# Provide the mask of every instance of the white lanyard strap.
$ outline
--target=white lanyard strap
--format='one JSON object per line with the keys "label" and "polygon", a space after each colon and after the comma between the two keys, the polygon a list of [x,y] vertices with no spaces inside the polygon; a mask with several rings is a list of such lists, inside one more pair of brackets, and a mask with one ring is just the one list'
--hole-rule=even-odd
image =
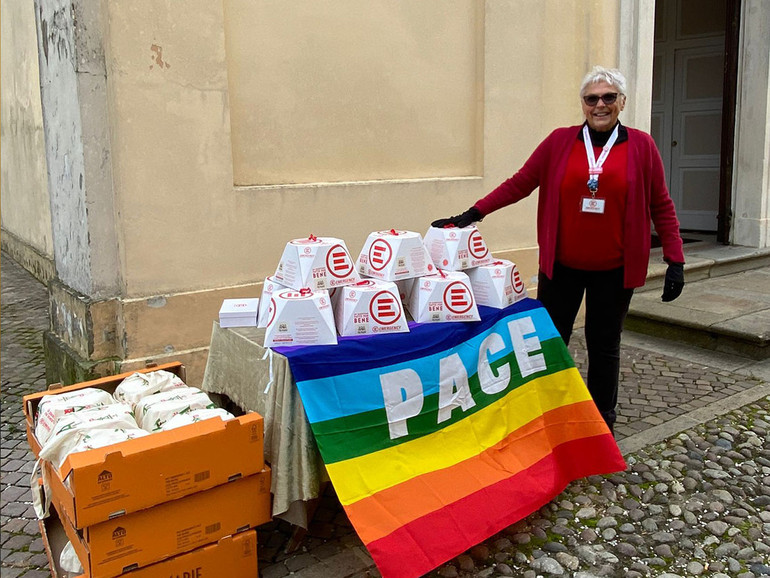
{"label": "white lanyard strap", "polygon": [[614,130],[608,141],[604,146],[598,160],[595,157],[593,146],[590,137],[588,126],[584,124],[583,129],[583,137],[589,168],[589,176],[598,180],[598,176],[602,171],[602,167],[619,135],[619,125],[616,125]]}

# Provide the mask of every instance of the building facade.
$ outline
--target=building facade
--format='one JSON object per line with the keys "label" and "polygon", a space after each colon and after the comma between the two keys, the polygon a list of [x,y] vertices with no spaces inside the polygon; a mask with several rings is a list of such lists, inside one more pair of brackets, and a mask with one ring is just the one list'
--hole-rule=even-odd
{"label": "building facade", "polygon": [[[192,384],[202,377],[212,325],[223,298],[259,296],[264,278],[273,273],[287,240],[312,235],[343,238],[354,257],[371,231],[394,228],[425,232],[432,220],[462,211],[513,173],[552,128],[582,122],[578,91],[583,75],[594,64],[620,67],[629,79],[628,104],[620,120],[654,135],[663,154],[677,207],[693,230],[712,232],[727,243],[757,247],[770,246],[770,29],[770,4],[761,0],[714,0],[711,11],[695,0],[619,0],[601,3],[578,0],[395,0],[275,3],[265,0],[179,1],[2,0],[2,248],[49,285],[52,328],[46,335],[49,380],[70,381],[176,359],[185,362]],[[515,261],[529,281],[536,277],[535,195],[484,220],[482,232],[494,254]]]}

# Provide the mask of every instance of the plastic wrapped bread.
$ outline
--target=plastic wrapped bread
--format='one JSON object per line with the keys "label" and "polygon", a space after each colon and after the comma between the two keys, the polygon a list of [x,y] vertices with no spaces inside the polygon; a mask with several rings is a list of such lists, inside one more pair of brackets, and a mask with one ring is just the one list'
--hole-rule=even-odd
{"label": "plastic wrapped bread", "polygon": [[78,411],[91,408],[113,404],[116,400],[107,392],[97,388],[86,388],[74,391],[43,396],[38,406],[35,430],[35,435],[41,446],[45,445],[52,433],[58,420],[63,416]]}
{"label": "plastic wrapped bread", "polygon": [[216,406],[205,392],[197,388],[191,387],[182,387],[144,397],[134,407],[134,417],[141,428],[150,432],[160,431],[162,426],[175,415],[198,409],[215,408]]}
{"label": "plastic wrapped bread", "polygon": [[[40,519],[48,516],[50,501],[50,481],[46,473],[47,469],[42,469],[44,491],[41,493],[38,481],[38,472],[41,461],[47,460],[59,468],[70,454],[106,446],[132,439],[149,435],[146,431],[138,428],[129,406],[125,404],[112,403],[105,406],[75,411],[59,419],[53,431],[42,447],[30,478],[30,485],[35,512]],[[67,477],[65,485],[71,483]]]}
{"label": "plastic wrapped bread", "polygon": [[65,578],[80,576],[83,574],[84,570],[71,542],[68,540],[65,546],[60,553],[59,562],[60,568],[66,573]]}
{"label": "plastic wrapped bread", "polygon": [[191,411],[177,414],[172,417],[160,427],[161,430],[166,431],[201,421],[206,419],[219,418],[224,421],[236,417],[229,412],[221,408],[207,408],[205,409],[191,410]]}
{"label": "plastic wrapped bread", "polygon": [[143,398],[147,396],[181,387],[187,387],[187,385],[183,380],[173,373],[163,370],[144,373],[134,373],[123,380],[116,388],[113,397],[118,401],[128,403],[133,406]]}
{"label": "plastic wrapped bread", "polygon": [[126,430],[139,429],[133,414],[131,406],[121,403],[112,404],[73,412],[61,417],[45,444],[41,448],[40,457],[49,461],[59,467],[73,450],[82,436],[82,432],[99,429],[121,429]]}
{"label": "plastic wrapped bread", "polygon": [[84,451],[100,448],[149,435],[148,431],[138,428],[116,428],[108,429],[100,428],[98,429],[85,429],[78,432],[77,441],[70,453],[74,453]]}

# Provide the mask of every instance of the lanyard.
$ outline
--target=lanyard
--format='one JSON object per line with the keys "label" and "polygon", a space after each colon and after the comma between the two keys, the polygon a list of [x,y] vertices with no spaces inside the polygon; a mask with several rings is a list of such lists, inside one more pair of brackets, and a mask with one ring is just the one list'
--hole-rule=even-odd
{"label": "lanyard", "polygon": [[583,137],[588,163],[589,180],[587,184],[592,195],[595,195],[598,190],[598,180],[599,176],[602,172],[602,167],[619,135],[619,125],[616,125],[614,130],[608,141],[604,146],[598,160],[595,156],[587,125],[583,125]]}

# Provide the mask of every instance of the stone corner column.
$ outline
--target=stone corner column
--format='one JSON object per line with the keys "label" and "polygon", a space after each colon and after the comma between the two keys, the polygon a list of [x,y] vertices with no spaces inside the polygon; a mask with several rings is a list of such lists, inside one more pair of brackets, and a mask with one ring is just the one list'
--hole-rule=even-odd
{"label": "stone corner column", "polygon": [[654,48],[655,6],[654,0],[620,0],[620,13],[618,66],[627,78],[629,86],[628,104],[621,116],[621,121],[627,125],[648,132],[651,126],[652,96],[652,79]]}
{"label": "stone corner column", "polygon": [[104,49],[104,27],[101,13],[102,3],[88,0],[34,0],[37,31],[41,98],[50,206],[55,275],[49,282],[50,329],[45,335],[46,374],[49,382],[69,383],[112,373],[120,356],[117,325],[119,317],[120,273],[112,180],[109,110],[107,104],[107,82]]}

